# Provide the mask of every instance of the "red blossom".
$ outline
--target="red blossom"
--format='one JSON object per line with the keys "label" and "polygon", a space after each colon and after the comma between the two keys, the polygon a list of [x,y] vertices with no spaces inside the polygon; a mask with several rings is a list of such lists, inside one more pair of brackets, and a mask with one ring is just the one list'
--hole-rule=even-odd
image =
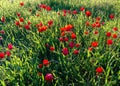
{"label": "red blossom", "polygon": [[79,50],[75,50],[73,51],[74,55],[75,55],[79,54]]}
{"label": "red blossom", "polygon": [[72,39],[76,39],[76,34],[74,33],[72,33],[71,36]]}
{"label": "red blossom", "polygon": [[0,52],[0,59],[4,58],[5,56],[4,52]]}
{"label": "red blossom", "polygon": [[30,21],[27,22],[29,26],[31,23]]}
{"label": "red blossom", "polygon": [[110,14],[109,17],[110,19],[114,19],[114,14]]}
{"label": "red blossom", "polygon": [[94,49],[91,47],[89,47],[88,50],[91,51]]}
{"label": "red blossom", "polygon": [[96,17],[96,21],[100,21],[102,19],[100,17]]}
{"label": "red blossom", "polygon": [[113,38],[117,38],[117,34],[113,34],[112,36]]}
{"label": "red blossom", "polygon": [[22,17],[18,19],[21,21],[19,22],[24,22],[24,18]]}
{"label": "red blossom", "polygon": [[54,78],[52,74],[51,73],[47,73],[45,76],[45,80],[49,82],[51,82],[53,79]]}
{"label": "red blossom", "polygon": [[94,34],[98,35],[96,34],[100,33],[96,30],[94,32]]}
{"label": "red blossom", "polygon": [[88,21],[87,20],[85,24],[87,25],[85,26],[90,26],[90,22]]}
{"label": "red blossom", "polygon": [[107,42],[108,45],[112,45],[113,43],[114,42],[110,39],[108,39]]}
{"label": "red blossom", "polygon": [[43,67],[43,64],[40,64],[38,65],[40,69],[41,68]]}
{"label": "red blossom", "polygon": [[85,9],[86,8],[82,7],[81,6],[80,11],[84,11]]}
{"label": "red blossom", "polygon": [[43,65],[47,66],[51,63],[46,59],[44,59],[43,61]]}
{"label": "red blossom", "polygon": [[68,47],[67,49],[66,47],[62,49],[62,52],[65,56],[68,55],[69,51],[68,52]]}
{"label": "red blossom", "polygon": [[46,6],[46,10],[49,11],[53,9],[49,6]]}
{"label": "red blossom", "polygon": [[30,30],[30,25],[27,24],[24,26],[26,30]]}
{"label": "red blossom", "polygon": [[12,43],[8,44],[8,49],[11,50],[13,49],[13,45],[11,44]]}
{"label": "red blossom", "polygon": [[20,2],[20,6],[24,6],[24,2]]}
{"label": "red blossom", "polygon": [[55,49],[52,45],[50,48],[50,51],[54,51]]}
{"label": "red blossom", "polygon": [[102,73],[103,72],[103,68],[101,67],[97,67],[96,70],[97,73]]}
{"label": "red blossom", "polygon": [[42,32],[47,30],[47,26],[43,26],[37,29],[39,30],[37,31]]}
{"label": "red blossom", "polygon": [[48,26],[52,26],[53,24],[53,20],[49,20],[48,22]]}
{"label": "red blossom", "polygon": [[74,42],[70,42],[69,45],[70,48],[73,48],[75,46]]}
{"label": "red blossom", "polygon": [[111,35],[111,32],[107,32],[106,35],[108,37],[112,36]]}
{"label": "red blossom", "polygon": [[77,14],[77,11],[75,10],[71,12],[74,14]]}
{"label": "red blossom", "polygon": [[63,40],[66,42],[69,40],[66,36]]}
{"label": "red blossom", "polygon": [[80,45],[78,42],[75,46],[78,48]]}
{"label": "red blossom", "polygon": [[5,55],[6,54],[8,57],[12,54],[11,53],[10,51],[6,51]]}
{"label": "red blossom", "polygon": [[17,12],[16,14],[19,18],[21,15],[21,14]]}
{"label": "red blossom", "polygon": [[92,42],[91,46],[93,47],[97,47],[98,46],[98,42],[97,41],[93,41],[95,42]]}
{"label": "red blossom", "polygon": [[18,22],[17,20],[15,23],[16,26],[19,26],[20,24],[19,20]]}
{"label": "red blossom", "polygon": [[87,35],[89,34],[89,31],[85,31],[84,34]]}
{"label": "red blossom", "polygon": [[118,28],[116,27],[113,28],[114,31],[118,31]]}
{"label": "red blossom", "polygon": [[91,12],[90,11],[86,11],[86,13],[85,13],[87,17],[90,17],[91,16]]}

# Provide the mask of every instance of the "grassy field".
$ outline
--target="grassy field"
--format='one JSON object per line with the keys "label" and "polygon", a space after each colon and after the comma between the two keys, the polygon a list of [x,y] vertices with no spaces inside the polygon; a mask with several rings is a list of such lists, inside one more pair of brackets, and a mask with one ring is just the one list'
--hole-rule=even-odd
{"label": "grassy field", "polygon": [[0,0],[0,60],[0,86],[119,86],[120,84],[120,24],[120,0],[60,0]]}

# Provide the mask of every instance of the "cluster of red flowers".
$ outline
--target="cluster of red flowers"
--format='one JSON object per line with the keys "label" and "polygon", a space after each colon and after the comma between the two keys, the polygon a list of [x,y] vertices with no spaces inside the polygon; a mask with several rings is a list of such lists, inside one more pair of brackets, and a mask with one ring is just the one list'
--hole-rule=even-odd
{"label": "cluster of red flowers", "polygon": [[53,9],[51,7],[44,4],[40,4],[39,7],[48,11],[51,11]]}
{"label": "cluster of red flowers", "polygon": [[[48,59],[45,59],[41,62],[43,63],[38,65],[39,69],[42,69],[44,65],[44,67],[51,65],[50,64],[50,63]],[[51,73],[47,73],[45,76],[45,80],[49,82],[53,81],[54,77],[53,76]],[[42,74],[42,72],[38,72],[39,76],[43,75]]]}
{"label": "cluster of red flowers", "polygon": [[[65,27],[60,28],[60,31],[61,31],[61,37],[59,39],[60,42],[68,42],[69,40],[68,47],[70,47],[70,49],[74,48],[76,46],[76,48],[78,48],[81,45],[78,43],[75,44],[75,40],[74,39],[76,39],[76,34],[73,32],[73,25],[71,24],[66,25]],[[65,47],[62,50],[63,55],[67,56],[69,54],[69,49],[67,47]],[[73,50],[73,53],[75,55],[79,54],[79,50],[78,49],[75,49]],[[71,38],[71,40],[69,39],[69,33]],[[71,40],[72,40],[72,41]]]}
{"label": "cluster of red flowers", "polygon": [[114,27],[112,30],[114,31],[110,31],[106,32],[106,36],[108,37],[107,43],[108,45],[112,45],[113,44],[113,40],[118,38],[118,36],[119,32],[117,27]]}
{"label": "cluster of red flowers", "polygon": [[53,24],[53,20],[49,20],[48,23],[47,27],[45,24],[44,26],[42,22],[41,22],[37,24],[36,23],[36,27],[37,27],[39,32],[42,32],[47,30],[49,26],[50,28]]}
{"label": "cluster of red flowers", "polygon": [[[79,48],[81,44],[76,42],[77,37],[75,32],[74,31],[74,26],[71,24],[67,24],[69,25],[65,25],[65,26],[60,28],[60,36],[59,41],[63,43],[65,43],[65,44],[64,48],[62,45],[61,54],[63,54],[65,56],[69,55],[70,51],[71,52],[75,55],[78,55],[80,53]],[[101,18],[102,17],[97,17],[92,20],[92,23],[88,21],[85,22],[85,26],[88,28],[92,28],[95,35],[99,34],[99,30],[102,26],[103,24],[104,26],[104,23]],[[27,30],[30,30],[31,28],[31,22],[29,21],[26,23],[24,18],[23,18],[19,12],[17,12],[16,15],[18,19],[15,21],[15,25],[18,27],[23,27]],[[113,44],[113,40],[117,38],[118,38],[118,29],[119,28],[115,27],[112,29],[113,31],[114,32],[110,31],[106,32],[107,40],[106,42],[109,46]],[[40,32],[40,33],[45,31],[53,25],[53,20],[49,20],[48,22],[47,20],[47,25],[45,25],[41,22],[37,24],[36,25],[38,32]],[[7,56],[9,57],[11,54],[11,50],[13,49],[13,45],[10,43],[9,45],[8,43],[8,48],[5,52],[1,52],[0,50],[0,59],[5,58],[3,57]],[[46,67],[50,65],[50,61],[47,59],[45,59],[41,61],[43,62],[38,65],[39,69],[43,69],[41,68]],[[83,8],[82,6],[79,10],[82,12],[86,12],[85,13],[86,18],[88,18],[92,16],[92,12],[88,10],[85,10],[84,6]],[[97,47],[99,46],[99,42],[97,41],[92,41],[89,48],[87,49],[90,51],[92,51],[92,49]],[[66,16],[66,14],[78,14],[78,11],[76,10],[71,10],[73,11],[67,10],[63,10],[63,16]],[[52,9],[51,7],[44,4],[40,4],[39,7],[40,9],[44,9],[48,11],[51,11]],[[45,80],[48,81],[53,81],[53,77],[54,78],[52,74],[51,73],[47,73],[46,75],[45,73]],[[46,44],[47,48],[49,47],[49,50],[52,52],[56,51],[55,50],[55,46],[51,46],[48,44]],[[100,73],[99,74],[103,72],[103,68],[101,67],[97,67],[96,69],[96,73]],[[4,23],[6,21],[4,16],[1,17],[1,22]],[[109,17],[109,18],[113,20],[114,18],[114,14],[110,14]],[[83,33],[86,35],[90,34],[89,33],[89,30],[87,30]],[[24,6],[24,2],[20,2],[20,5],[21,7]],[[4,30],[1,30],[0,33],[3,34],[4,34]],[[37,73],[41,76],[42,74],[42,72]],[[36,14],[36,16],[40,16],[40,14]],[[60,13],[57,14],[60,15]]]}
{"label": "cluster of red flowers", "polygon": [[9,51],[13,49],[13,45],[11,44],[12,43],[8,44],[7,48],[9,48],[5,51],[7,52],[1,52],[0,50],[0,59],[2,59],[6,57],[4,56],[10,57],[11,53],[11,52]]}
{"label": "cluster of red flowers", "polygon": [[[73,11],[64,9],[61,11],[63,12],[63,16],[66,16],[67,14],[71,14],[75,15],[78,14],[79,11],[84,11],[85,9],[86,8],[82,7],[77,11],[78,10],[71,10]],[[90,16],[89,12],[88,14],[87,12],[86,14]],[[60,15],[60,12],[58,12],[58,15]]]}
{"label": "cluster of red flowers", "polygon": [[15,25],[19,27],[23,27],[23,25],[26,30],[30,30],[31,26],[30,27],[31,23],[29,20],[26,25],[25,20],[23,17],[22,18],[20,13],[16,13],[16,14],[19,19],[18,21],[15,21]]}

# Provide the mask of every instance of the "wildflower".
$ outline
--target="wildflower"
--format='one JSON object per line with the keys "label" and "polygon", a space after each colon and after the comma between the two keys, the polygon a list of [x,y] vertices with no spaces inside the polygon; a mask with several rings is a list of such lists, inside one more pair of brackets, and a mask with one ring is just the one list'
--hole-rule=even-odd
{"label": "wildflower", "polygon": [[86,13],[85,13],[87,17],[91,16],[91,12],[90,11],[86,11]]}
{"label": "wildflower", "polygon": [[40,64],[38,65],[40,69],[41,68],[43,67],[43,64]]}
{"label": "wildflower", "polygon": [[12,43],[8,44],[8,49],[11,50],[13,49],[13,45],[11,44]]}
{"label": "wildflower", "polygon": [[93,23],[92,26],[94,29],[96,27],[96,23]]}
{"label": "wildflower", "polygon": [[18,22],[17,20],[15,23],[16,26],[19,26],[20,24],[19,20]]}
{"label": "wildflower", "polygon": [[3,52],[0,52],[0,59],[4,58],[5,56]]}
{"label": "wildflower", "polygon": [[78,42],[75,46],[78,48],[80,45]]}
{"label": "wildflower", "polygon": [[114,42],[110,39],[108,39],[107,42],[108,45],[112,45],[113,43]]}
{"label": "wildflower", "polygon": [[90,22],[88,21],[87,20],[85,24],[87,25],[85,26],[90,26]]}
{"label": "wildflower", "polygon": [[17,12],[16,14],[19,18],[21,15],[21,14]]}
{"label": "wildflower", "polygon": [[47,27],[48,26],[43,26],[37,29],[39,30],[37,31],[41,32],[46,31]]}
{"label": "wildflower", "polygon": [[103,72],[103,68],[101,67],[97,67],[96,70],[97,73],[102,73]]}
{"label": "wildflower", "polygon": [[110,19],[114,19],[114,14],[110,14],[109,17]]}
{"label": "wildflower", "polygon": [[76,14],[77,14],[77,11],[75,10],[71,13]]}
{"label": "wildflower", "polygon": [[96,29],[94,32],[94,34],[98,34],[99,33]]}
{"label": "wildflower", "polygon": [[19,22],[24,22],[24,18],[22,17],[18,19],[21,21]]}
{"label": "wildflower", "polygon": [[76,39],[76,34],[74,33],[72,33],[71,36],[72,39]]}
{"label": "wildflower", "polygon": [[53,9],[49,6],[46,6],[46,10],[49,11]]}
{"label": "wildflower", "polygon": [[24,6],[24,2],[20,2],[20,6]]}
{"label": "wildflower", "polygon": [[99,28],[100,26],[101,28],[101,26],[100,22],[95,22],[96,25],[95,26]]}
{"label": "wildflower", "polygon": [[94,49],[91,47],[89,47],[88,50],[91,51]]}
{"label": "wildflower", "polygon": [[29,26],[31,23],[30,21],[27,22]]}
{"label": "wildflower", "polygon": [[66,25],[64,29],[67,31],[71,31],[73,27],[73,25],[69,24],[70,25]]}
{"label": "wildflower", "polygon": [[118,31],[118,28],[116,27],[113,28],[114,31]]}
{"label": "wildflower", "polygon": [[117,38],[117,34],[113,34],[112,36],[113,38]]}
{"label": "wildflower", "polygon": [[78,50],[74,50],[73,52],[75,55],[79,54],[79,51]]}
{"label": "wildflower", "polygon": [[66,47],[62,49],[62,52],[65,56],[68,55],[69,51],[68,52],[68,47],[67,49]]}
{"label": "wildflower", "polygon": [[24,26],[26,30],[30,30],[30,26],[27,24]]}
{"label": "wildflower", "polygon": [[69,40],[66,36],[63,40],[66,42]]}
{"label": "wildflower", "polygon": [[52,26],[53,22],[53,20],[49,20],[51,21],[48,21],[48,26]]}
{"label": "wildflower", "polygon": [[64,40],[61,36],[59,39],[60,42],[63,42]]}
{"label": "wildflower", "polygon": [[54,78],[52,74],[51,73],[47,73],[45,76],[45,80],[49,82],[51,82],[53,79]]}
{"label": "wildflower", "polygon": [[44,59],[43,61],[43,65],[47,66],[51,63],[46,59]]}
{"label": "wildflower", "polygon": [[55,49],[52,45],[50,48],[50,51],[54,51]]}
{"label": "wildflower", "polygon": [[73,48],[75,46],[74,42],[70,42],[69,45],[70,48]]}
{"label": "wildflower", "polygon": [[85,9],[86,8],[82,7],[81,6],[80,11],[84,11]]}
{"label": "wildflower", "polygon": [[5,54],[9,57],[11,55],[10,51],[6,51],[6,53]]}
{"label": "wildflower", "polygon": [[98,46],[98,42],[97,41],[93,41],[95,42],[92,42],[91,46],[93,47],[97,47]]}
{"label": "wildflower", "polygon": [[85,31],[84,34],[87,35],[89,34],[89,31]]}
{"label": "wildflower", "polygon": [[111,32],[107,32],[106,35],[108,37],[112,36],[111,35]]}
{"label": "wildflower", "polygon": [[96,17],[96,21],[100,21],[102,19],[100,17]]}

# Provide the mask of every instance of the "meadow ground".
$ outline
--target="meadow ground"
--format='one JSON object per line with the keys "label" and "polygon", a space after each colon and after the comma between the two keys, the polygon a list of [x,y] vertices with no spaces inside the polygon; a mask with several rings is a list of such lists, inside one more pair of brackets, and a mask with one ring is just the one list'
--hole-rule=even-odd
{"label": "meadow ground", "polygon": [[120,84],[120,24],[120,0],[61,0],[0,0],[0,86],[119,86]]}

